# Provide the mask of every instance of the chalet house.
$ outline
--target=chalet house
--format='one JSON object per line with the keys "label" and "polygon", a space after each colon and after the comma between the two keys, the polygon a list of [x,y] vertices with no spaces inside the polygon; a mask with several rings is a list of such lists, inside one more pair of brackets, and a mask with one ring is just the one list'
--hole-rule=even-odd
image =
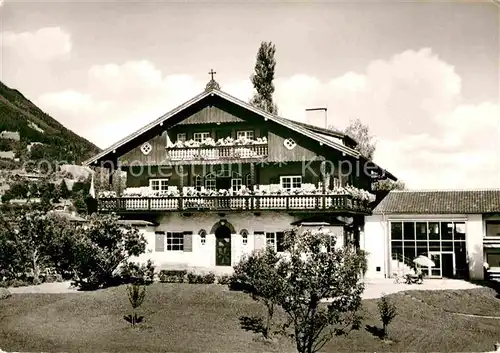
{"label": "chalet house", "polygon": [[194,268],[225,271],[238,262],[243,255],[266,246],[273,246],[278,252],[282,251],[283,232],[296,225],[304,227],[324,227],[337,233],[339,243],[359,246],[363,235],[366,216],[371,214],[375,196],[370,192],[372,183],[377,180],[395,177],[355,151],[356,142],[342,133],[292,121],[263,111],[224,92],[212,78],[203,92],[85,162],[85,166],[107,168],[112,172],[112,178],[119,178],[126,172],[126,188],[97,194],[97,212],[116,212],[124,220],[143,221],[142,228],[148,239],[148,250],[142,260],[152,259],[158,268]]}
{"label": "chalet house", "polygon": [[422,269],[425,274],[431,278],[452,277],[480,279],[487,273],[491,279],[500,279],[500,190],[472,190],[422,191],[411,190],[407,191],[392,191],[377,205],[370,216],[365,219],[364,237],[360,241],[361,248],[367,250],[369,266],[367,276],[371,278],[380,277],[390,277],[402,272],[408,271],[413,259],[420,255],[428,256],[435,262],[435,267]]}

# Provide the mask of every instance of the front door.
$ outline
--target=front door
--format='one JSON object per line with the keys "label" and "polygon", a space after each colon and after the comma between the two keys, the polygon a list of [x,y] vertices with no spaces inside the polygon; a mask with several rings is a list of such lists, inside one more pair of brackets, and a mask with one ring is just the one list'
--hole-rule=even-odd
{"label": "front door", "polygon": [[429,277],[437,278],[441,278],[442,277],[441,268],[441,253],[439,252],[429,252],[429,257],[435,264],[435,266],[429,268]]}
{"label": "front door", "polygon": [[442,276],[448,278],[453,278],[455,275],[455,264],[454,253],[451,252],[447,253],[442,253],[441,256],[441,262]]}
{"label": "front door", "polygon": [[225,226],[219,226],[215,232],[216,244],[215,253],[216,259],[216,266],[231,266],[231,232],[229,228]]}

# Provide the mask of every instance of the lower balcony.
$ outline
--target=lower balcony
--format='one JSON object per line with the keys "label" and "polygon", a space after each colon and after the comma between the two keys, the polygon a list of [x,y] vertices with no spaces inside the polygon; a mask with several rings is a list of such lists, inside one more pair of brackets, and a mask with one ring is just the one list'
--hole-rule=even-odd
{"label": "lower balcony", "polygon": [[366,214],[370,212],[369,201],[356,199],[353,195],[261,195],[241,196],[180,196],[174,197],[170,196],[158,197],[102,197],[98,199],[98,210],[102,212],[162,212],[166,211],[179,212],[236,211],[248,211],[252,212],[269,211],[292,211],[353,213]]}

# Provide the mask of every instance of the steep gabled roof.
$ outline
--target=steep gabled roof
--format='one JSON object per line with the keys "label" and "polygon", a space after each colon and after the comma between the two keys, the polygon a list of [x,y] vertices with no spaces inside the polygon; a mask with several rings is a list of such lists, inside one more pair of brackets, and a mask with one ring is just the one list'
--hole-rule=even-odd
{"label": "steep gabled roof", "polygon": [[[170,111],[154,121],[148,124],[142,128],[119,141],[83,163],[85,165],[89,165],[108,155],[121,146],[137,138],[156,126],[161,125],[172,117],[198,102],[209,96],[215,95],[267,119],[319,142],[319,143],[356,158],[363,158],[359,152],[354,149],[335,142],[329,139],[325,136],[325,132],[320,133],[313,131],[318,129],[312,125],[300,123],[271,114],[222,91],[215,88],[203,92]],[[395,178],[393,175],[379,168],[391,178]],[[331,134],[336,134],[335,132],[324,129]],[[339,137],[344,135],[338,132]]]}
{"label": "steep gabled roof", "polygon": [[328,136],[330,136],[345,140],[351,144],[353,145],[357,145],[358,143],[353,138],[341,131],[333,128],[328,128],[328,129],[317,126],[302,122],[296,121],[286,118],[280,118],[288,121],[305,128],[311,131],[319,133]]}
{"label": "steep gabled roof", "polygon": [[396,215],[401,214],[477,214],[496,213],[500,212],[500,189],[493,189],[491,190],[444,190],[414,191],[410,190],[400,191],[391,191],[377,206],[373,211],[373,214]]}

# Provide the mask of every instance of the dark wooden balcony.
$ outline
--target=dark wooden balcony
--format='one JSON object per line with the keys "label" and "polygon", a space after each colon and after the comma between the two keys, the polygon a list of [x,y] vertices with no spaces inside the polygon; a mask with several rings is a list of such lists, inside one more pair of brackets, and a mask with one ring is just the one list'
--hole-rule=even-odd
{"label": "dark wooden balcony", "polygon": [[166,147],[167,158],[171,161],[208,161],[212,160],[216,161],[220,160],[224,161],[231,160],[259,160],[268,156],[268,145],[266,144],[233,145],[229,146],[214,146],[192,147],[184,147],[180,148],[176,147]]}
{"label": "dark wooden balcony", "polygon": [[172,197],[125,197],[99,198],[98,203],[98,210],[102,212],[163,212],[167,211],[176,212],[241,211],[259,212],[264,211],[281,211],[290,212],[294,211],[321,212],[342,212],[366,214],[371,212],[368,201],[361,201],[349,195],[253,195],[251,196],[194,196]]}

